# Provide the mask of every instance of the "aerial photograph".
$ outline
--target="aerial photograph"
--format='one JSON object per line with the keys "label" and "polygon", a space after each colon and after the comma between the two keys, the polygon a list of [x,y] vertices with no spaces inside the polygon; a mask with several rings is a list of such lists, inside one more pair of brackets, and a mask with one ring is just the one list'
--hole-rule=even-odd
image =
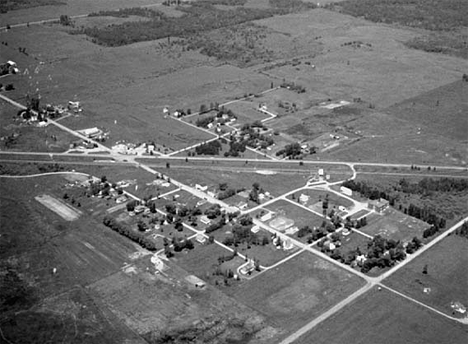
{"label": "aerial photograph", "polygon": [[468,344],[468,0],[0,0],[0,344]]}

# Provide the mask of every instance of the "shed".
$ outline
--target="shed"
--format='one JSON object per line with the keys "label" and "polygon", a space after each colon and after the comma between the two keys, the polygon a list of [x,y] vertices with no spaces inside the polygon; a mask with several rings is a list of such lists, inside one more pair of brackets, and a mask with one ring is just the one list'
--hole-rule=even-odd
{"label": "shed", "polygon": [[185,276],[185,280],[197,288],[204,288],[206,285],[206,283],[202,280],[196,276],[194,275],[190,275],[186,277]]}

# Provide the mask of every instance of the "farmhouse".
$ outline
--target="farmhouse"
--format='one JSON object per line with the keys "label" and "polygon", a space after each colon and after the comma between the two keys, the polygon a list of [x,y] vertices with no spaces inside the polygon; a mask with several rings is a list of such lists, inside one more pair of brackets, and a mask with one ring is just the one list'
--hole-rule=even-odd
{"label": "farmhouse", "polygon": [[375,211],[380,213],[387,209],[389,206],[389,202],[386,200],[381,198],[378,200],[370,200],[368,203],[368,208]]}
{"label": "farmhouse", "polygon": [[197,288],[204,288],[206,284],[205,282],[196,276],[192,275],[190,275],[186,277],[185,280]]}

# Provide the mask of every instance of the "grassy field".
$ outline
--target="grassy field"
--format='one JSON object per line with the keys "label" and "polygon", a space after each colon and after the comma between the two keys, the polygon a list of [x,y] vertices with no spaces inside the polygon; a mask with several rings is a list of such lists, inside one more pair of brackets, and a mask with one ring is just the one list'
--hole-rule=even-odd
{"label": "grassy field", "polygon": [[[468,258],[466,253],[468,243],[466,239],[453,234],[449,236],[432,248],[426,252],[385,281],[385,284],[401,292],[435,308],[447,314],[455,316],[462,316],[458,313],[453,314],[450,306],[451,302],[460,302],[464,305],[468,305],[468,283],[465,272],[468,262]],[[428,274],[422,274],[423,269],[427,265]],[[430,288],[430,292],[426,293],[422,292],[424,288]]]}
{"label": "grassy field", "polygon": [[306,206],[311,205],[324,200],[328,195],[329,205],[329,209],[336,208],[339,206],[343,206],[348,208],[353,206],[353,202],[352,202],[345,198],[339,196],[334,193],[317,190],[313,190],[305,189],[295,194],[295,198],[298,199],[302,193],[310,197],[306,205]]}
{"label": "grassy field", "polygon": [[298,206],[293,203],[284,200],[280,200],[270,205],[267,206],[268,209],[281,215],[294,221],[294,226],[300,228],[307,225],[311,228],[316,227],[320,227],[324,218]]}
{"label": "grassy field", "polygon": [[[208,189],[217,188],[220,183],[227,183],[230,188],[238,189],[243,188],[250,189],[254,183],[259,183],[261,188],[269,192],[274,198],[293,189],[305,185],[307,174],[284,174],[280,173],[273,175],[264,175],[256,173],[243,172],[241,171],[237,172],[234,166],[231,171],[218,171],[205,168],[203,173],[195,173],[190,169],[179,169],[171,167],[169,170],[163,172],[176,180],[180,180],[189,185],[195,186],[197,184],[210,187]],[[229,203],[229,199],[224,200]]]}
{"label": "grassy field", "polygon": [[0,230],[2,238],[0,264],[3,273],[0,282],[3,291],[0,304],[3,335],[9,340],[15,342],[43,342],[57,338],[61,341],[73,335],[86,341],[109,343],[127,339],[139,342],[138,338],[106,309],[97,307],[99,302],[90,297],[82,288],[120,269],[125,262],[129,261],[137,249],[134,244],[82,214],[79,221],[68,222],[52,211],[47,209],[33,198],[35,196],[59,187],[65,181],[60,177],[53,176],[34,179],[0,180],[1,195],[0,208],[2,226]]}
{"label": "grassy field", "polygon": [[297,329],[316,316],[358,288],[363,283],[358,278],[337,268],[333,265],[314,256],[307,252],[304,252],[276,268],[263,273],[253,279],[245,281],[234,288],[230,288],[226,292],[233,295],[239,301],[250,306],[264,314],[272,324],[283,329],[287,332]]}
{"label": "grassy field", "polygon": [[400,240],[404,242],[408,242],[415,236],[421,238],[424,230],[430,226],[427,223],[402,213],[392,208],[388,208],[382,215],[373,213],[367,216],[367,225],[359,229],[363,232],[372,236],[379,235],[387,239]]}
{"label": "grassy field", "polygon": [[331,343],[340,344],[351,343],[355,344],[378,343],[402,343],[429,344],[448,343],[461,344],[465,342],[467,333],[465,326],[446,319],[422,307],[383,289],[380,291],[373,289],[298,339],[293,344],[315,343],[320,344]]}
{"label": "grassy field", "polygon": [[462,114],[468,110],[468,82],[463,82],[460,77],[460,80],[440,87],[387,108],[385,111],[393,116],[403,119],[415,124],[431,133],[437,134],[463,142],[466,142],[466,133],[468,130],[468,123]]}

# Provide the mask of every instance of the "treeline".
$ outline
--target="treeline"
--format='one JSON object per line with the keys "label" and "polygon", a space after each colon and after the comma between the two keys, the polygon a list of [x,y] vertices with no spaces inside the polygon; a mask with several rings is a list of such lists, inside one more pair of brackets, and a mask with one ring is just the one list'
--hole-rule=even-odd
{"label": "treeline", "polygon": [[465,0],[452,0],[448,1],[434,0],[350,0],[331,4],[326,7],[352,15],[356,17],[361,17],[374,22],[392,24],[397,24],[434,31],[449,31],[461,27],[468,27],[468,2]]}
{"label": "treeline", "polygon": [[135,7],[131,8],[125,8],[117,10],[113,10],[94,12],[89,14],[88,17],[92,17],[105,16],[120,18],[127,18],[130,16],[137,16],[149,18],[166,18],[166,16],[163,12],[154,10],[148,8],[140,7]]}
{"label": "treeline", "polygon": [[425,178],[420,181],[416,183],[411,183],[405,179],[401,179],[399,183],[401,190],[405,193],[410,193],[415,194],[426,195],[432,192],[460,192],[468,190],[468,180],[460,178],[461,179],[453,178],[440,178],[436,179],[430,178]]}
{"label": "treeline", "polygon": [[111,25],[104,28],[95,27],[82,29],[74,32],[77,33],[83,33],[93,38],[93,42],[104,45],[111,46],[118,46],[170,37],[184,37],[197,34],[201,32],[237,25],[242,23],[261,19],[288,13],[288,9],[281,8],[269,9],[246,8],[238,7],[228,10],[219,10],[210,3],[198,2],[194,2],[187,6],[182,6],[177,9],[186,13],[180,17],[172,17],[162,16],[158,14],[156,18],[148,21],[128,22],[118,25]]}
{"label": "treeline", "polygon": [[197,155],[219,155],[220,151],[222,150],[222,146],[220,142],[218,140],[214,140],[200,145],[195,148],[195,151]]}
{"label": "treeline", "polygon": [[456,230],[455,229],[455,234],[468,239],[468,222],[464,222],[462,226]]}
{"label": "treeline", "polygon": [[141,234],[132,230],[126,226],[118,222],[113,218],[109,216],[105,216],[103,220],[103,224],[108,227],[120,234],[126,237],[135,242],[144,248],[153,251],[157,250],[156,244],[152,241]]}

